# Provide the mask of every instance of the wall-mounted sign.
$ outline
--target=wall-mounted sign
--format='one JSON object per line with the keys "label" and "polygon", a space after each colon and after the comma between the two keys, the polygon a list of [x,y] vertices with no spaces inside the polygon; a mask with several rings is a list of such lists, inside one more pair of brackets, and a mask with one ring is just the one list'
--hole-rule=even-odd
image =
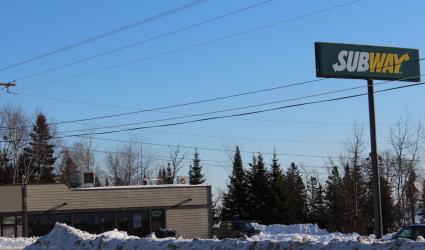
{"label": "wall-mounted sign", "polygon": [[317,77],[336,78],[376,79],[385,80],[394,80],[411,81],[416,82],[420,81],[420,75],[419,52],[417,49],[397,48],[392,47],[374,46],[330,43],[315,42],[316,71]]}

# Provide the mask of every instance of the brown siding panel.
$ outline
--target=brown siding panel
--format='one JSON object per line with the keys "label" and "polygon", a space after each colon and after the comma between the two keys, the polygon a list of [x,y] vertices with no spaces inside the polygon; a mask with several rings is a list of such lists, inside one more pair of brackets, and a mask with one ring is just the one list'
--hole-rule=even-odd
{"label": "brown siding panel", "polygon": [[191,238],[195,237],[200,238],[208,238],[209,229],[208,222],[208,208],[201,208],[197,209],[171,209],[166,211],[166,226],[176,230],[177,236],[185,238]]}
{"label": "brown siding panel", "polygon": [[64,185],[34,185],[28,187],[28,211],[64,210],[101,208],[103,208],[144,207],[156,207],[173,206],[192,198],[192,200],[184,203],[184,205],[204,205],[208,203],[207,186],[191,187],[147,188],[124,189],[96,189],[70,190]]}
{"label": "brown siding panel", "polygon": [[21,186],[17,185],[12,185],[8,186],[0,186],[0,212],[18,212],[22,211],[22,205]]}

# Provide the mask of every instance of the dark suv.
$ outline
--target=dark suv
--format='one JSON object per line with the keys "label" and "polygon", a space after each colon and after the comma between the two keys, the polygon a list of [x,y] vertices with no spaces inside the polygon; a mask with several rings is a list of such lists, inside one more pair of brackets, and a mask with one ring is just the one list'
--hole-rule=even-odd
{"label": "dark suv", "polygon": [[417,236],[421,236],[425,238],[425,224],[416,224],[412,225],[406,226],[400,229],[393,237],[395,239],[403,238],[407,239],[416,240]]}
{"label": "dark suv", "polygon": [[252,236],[260,233],[260,231],[255,229],[248,221],[240,221],[236,220],[234,221],[223,221],[218,228],[215,233],[218,239],[231,238],[236,238],[246,236],[250,237]]}

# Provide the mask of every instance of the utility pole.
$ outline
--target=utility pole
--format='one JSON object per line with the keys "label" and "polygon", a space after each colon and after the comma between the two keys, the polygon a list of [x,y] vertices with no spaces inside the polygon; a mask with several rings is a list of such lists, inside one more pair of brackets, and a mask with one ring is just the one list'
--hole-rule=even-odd
{"label": "utility pole", "polygon": [[28,218],[27,199],[27,182],[26,175],[23,175],[22,178],[21,189],[22,207],[22,229],[23,237],[28,237]]}
{"label": "utility pole", "polygon": [[15,81],[10,81],[12,82],[5,82],[7,83],[0,82],[0,86],[3,86],[4,89],[5,87],[8,93],[9,91],[9,87],[16,86],[16,85]]}
{"label": "utility pole", "polygon": [[374,223],[376,238],[382,238],[383,231],[382,218],[381,201],[380,180],[380,176],[378,164],[377,146],[376,133],[375,112],[374,97],[374,88],[372,79],[368,79],[367,82],[368,91],[369,111],[370,129],[371,151],[370,158],[371,156],[372,172],[372,186],[374,218]]}

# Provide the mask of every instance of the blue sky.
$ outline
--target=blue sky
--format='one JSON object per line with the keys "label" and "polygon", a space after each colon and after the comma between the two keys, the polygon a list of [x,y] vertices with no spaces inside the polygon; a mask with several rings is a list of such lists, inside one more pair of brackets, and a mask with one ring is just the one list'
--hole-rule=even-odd
{"label": "blue sky", "polygon": [[[425,31],[423,30],[425,2],[420,0],[400,1],[359,1],[343,7],[290,21],[269,28],[124,66],[32,88],[27,87],[142,58],[148,57],[257,27],[296,17],[344,3],[346,1],[269,1],[255,8],[99,58],[30,78],[16,81],[18,86],[13,89],[18,95],[0,94],[0,104],[11,102],[22,106],[30,117],[40,110],[52,121],[63,121],[157,107],[217,97],[315,79],[314,42],[318,41],[419,48],[421,57],[424,50]],[[192,146],[203,148],[232,149],[237,144],[245,151],[269,153],[276,149],[283,166],[295,161],[309,171],[315,169],[309,166],[323,166],[327,158],[311,156],[334,156],[343,150],[342,142],[351,137],[353,122],[365,124],[365,140],[368,141],[368,118],[367,97],[282,110],[233,119],[216,120],[170,127],[106,135],[98,137],[126,140],[134,136],[150,143]],[[0,68],[161,13],[190,2],[184,1],[1,1],[0,32],[2,39],[0,46]],[[219,1],[210,0],[202,4],[76,48],[0,72],[0,82],[8,81],[143,40],[261,2],[257,0]],[[281,100],[335,90],[366,85],[365,81],[331,79],[306,85],[208,103],[95,121],[59,125],[58,130],[62,131],[167,118],[180,114],[192,114]],[[376,94],[376,105],[379,149],[387,148],[388,126],[407,113],[419,119],[424,117],[423,85],[383,94]],[[224,189],[231,163],[226,152],[200,149],[200,154],[204,164],[208,181],[216,189]],[[26,96],[23,94],[108,105],[104,106],[72,103]],[[97,150],[113,150],[118,144],[97,140]],[[365,92],[367,88],[313,99],[307,101]],[[150,146],[152,150],[163,156],[167,154],[168,147]],[[391,83],[376,89],[401,85],[409,83]],[[99,153],[97,161],[99,166],[103,166],[103,155]],[[245,163],[251,159],[251,154],[247,152],[244,156]],[[319,173],[326,173],[326,168],[315,168]],[[187,161],[191,158],[192,150],[188,150]],[[65,144],[72,145],[72,139],[66,139]],[[270,154],[264,156],[269,163]]]}

